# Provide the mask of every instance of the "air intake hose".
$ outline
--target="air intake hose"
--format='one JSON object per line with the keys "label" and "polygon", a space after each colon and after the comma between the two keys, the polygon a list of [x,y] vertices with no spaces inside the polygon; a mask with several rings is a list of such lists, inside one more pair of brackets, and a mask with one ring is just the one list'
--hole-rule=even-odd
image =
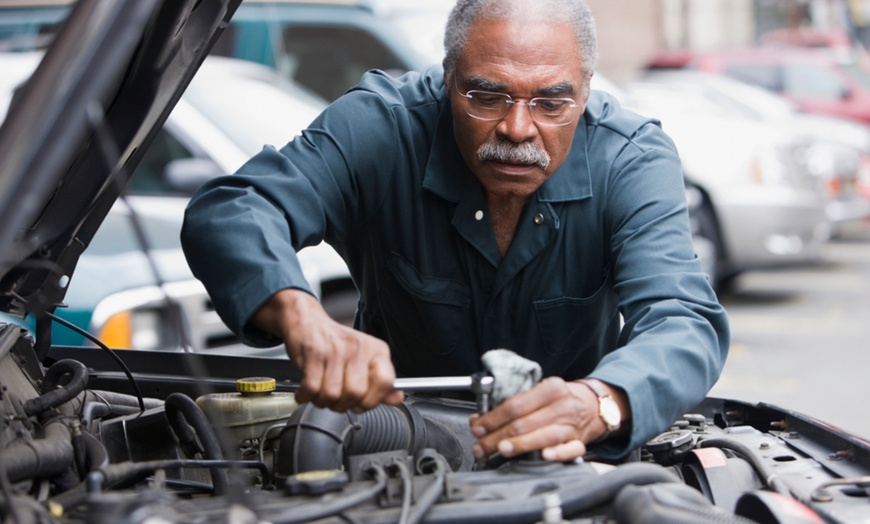
{"label": "air intake hose", "polygon": [[397,407],[382,405],[361,414],[349,412],[340,413],[305,403],[294,410],[281,433],[276,468],[276,477],[285,477],[307,471],[342,469],[345,464],[344,460],[346,456],[390,451],[405,450],[412,454],[426,447],[427,435],[425,423],[418,411],[406,404]]}

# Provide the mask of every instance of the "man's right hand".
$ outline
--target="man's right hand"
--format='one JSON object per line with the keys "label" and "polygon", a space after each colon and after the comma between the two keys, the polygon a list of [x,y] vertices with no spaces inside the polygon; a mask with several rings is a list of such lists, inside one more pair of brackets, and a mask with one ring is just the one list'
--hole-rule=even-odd
{"label": "man's right hand", "polygon": [[338,323],[329,316],[315,297],[300,289],[285,289],[274,294],[254,316],[252,322],[260,328],[281,338],[285,343],[288,355],[302,372],[303,378],[295,397],[299,403],[310,402],[317,406],[341,412],[352,409],[362,411],[374,408],[381,403],[396,405],[404,400],[403,392],[393,389],[395,374],[388,346],[384,341]]}

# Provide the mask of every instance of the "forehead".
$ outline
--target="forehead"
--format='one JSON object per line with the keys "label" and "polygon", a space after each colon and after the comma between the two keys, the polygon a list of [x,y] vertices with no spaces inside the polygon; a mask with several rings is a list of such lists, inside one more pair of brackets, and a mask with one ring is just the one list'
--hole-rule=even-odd
{"label": "forehead", "polygon": [[534,90],[541,86],[569,83],[576,84],[578,90],[583,78],[583,66],[576,36],[572,26],[561,22],[525,21],[519,22],[506,19],[480,19],[473,24],[466,45],[457,62],[457,71],[460,81],[468,77],[483,78],[508,87],[512,90],[519,89]]}

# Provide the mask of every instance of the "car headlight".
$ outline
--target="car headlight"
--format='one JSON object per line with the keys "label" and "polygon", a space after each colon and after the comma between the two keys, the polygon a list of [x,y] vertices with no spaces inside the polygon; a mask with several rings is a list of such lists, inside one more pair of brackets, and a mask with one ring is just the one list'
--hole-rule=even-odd
{"label": "car headlight", "polygon": [[178,348],[178,338],[168,326],[177,324],[166,318],[169,313],[156,308],[145,308],[117,312],[105,319],[96,331],[96,336],[104,343],[113,349],[142,349],[146,350],[173,349]]}
{"label": "car headlight", "polygon": [[181,346],[180,326],[185,325],[184,313],[177,303],[161,293],[159,288],[149,286],[112,295],[102,300],[94,309],[90,324],[90,332],[111,348],[124,349],[167,350],[179,350]]}
{"label": "car headlight", "polygon": [[762,185],[780,185],[789,183],[788,171],[789,167],[785,161],[784,151],[779,148],[774,146],[764,145],[757,149],[752,159],[750,166],[751,180],[755,183]]}
{"label": "car headlight", "polygon": [[780,143],[761,146],[756,150],[751,166],[752,180],[758,184],[786,186],[817,191],[822,191],[824,182],[821,173],[827,171],[833,172],[833,166],[831,154],[819,146],[818,150],[814,150],[816,146],[805,143]]}

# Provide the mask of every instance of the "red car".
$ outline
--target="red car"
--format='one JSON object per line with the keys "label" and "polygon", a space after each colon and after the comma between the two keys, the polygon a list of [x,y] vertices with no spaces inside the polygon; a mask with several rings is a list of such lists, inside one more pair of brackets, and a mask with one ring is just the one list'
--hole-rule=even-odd
{"label": "red car", "polygon": [[696,53],[686,58],[685,66],[728,76],[773,91],[792,101],[804,112],[822,114],[870,123],[870,68],[866,55],[852,53],[842,48],[809,48],[764,46],[759,47]]}

